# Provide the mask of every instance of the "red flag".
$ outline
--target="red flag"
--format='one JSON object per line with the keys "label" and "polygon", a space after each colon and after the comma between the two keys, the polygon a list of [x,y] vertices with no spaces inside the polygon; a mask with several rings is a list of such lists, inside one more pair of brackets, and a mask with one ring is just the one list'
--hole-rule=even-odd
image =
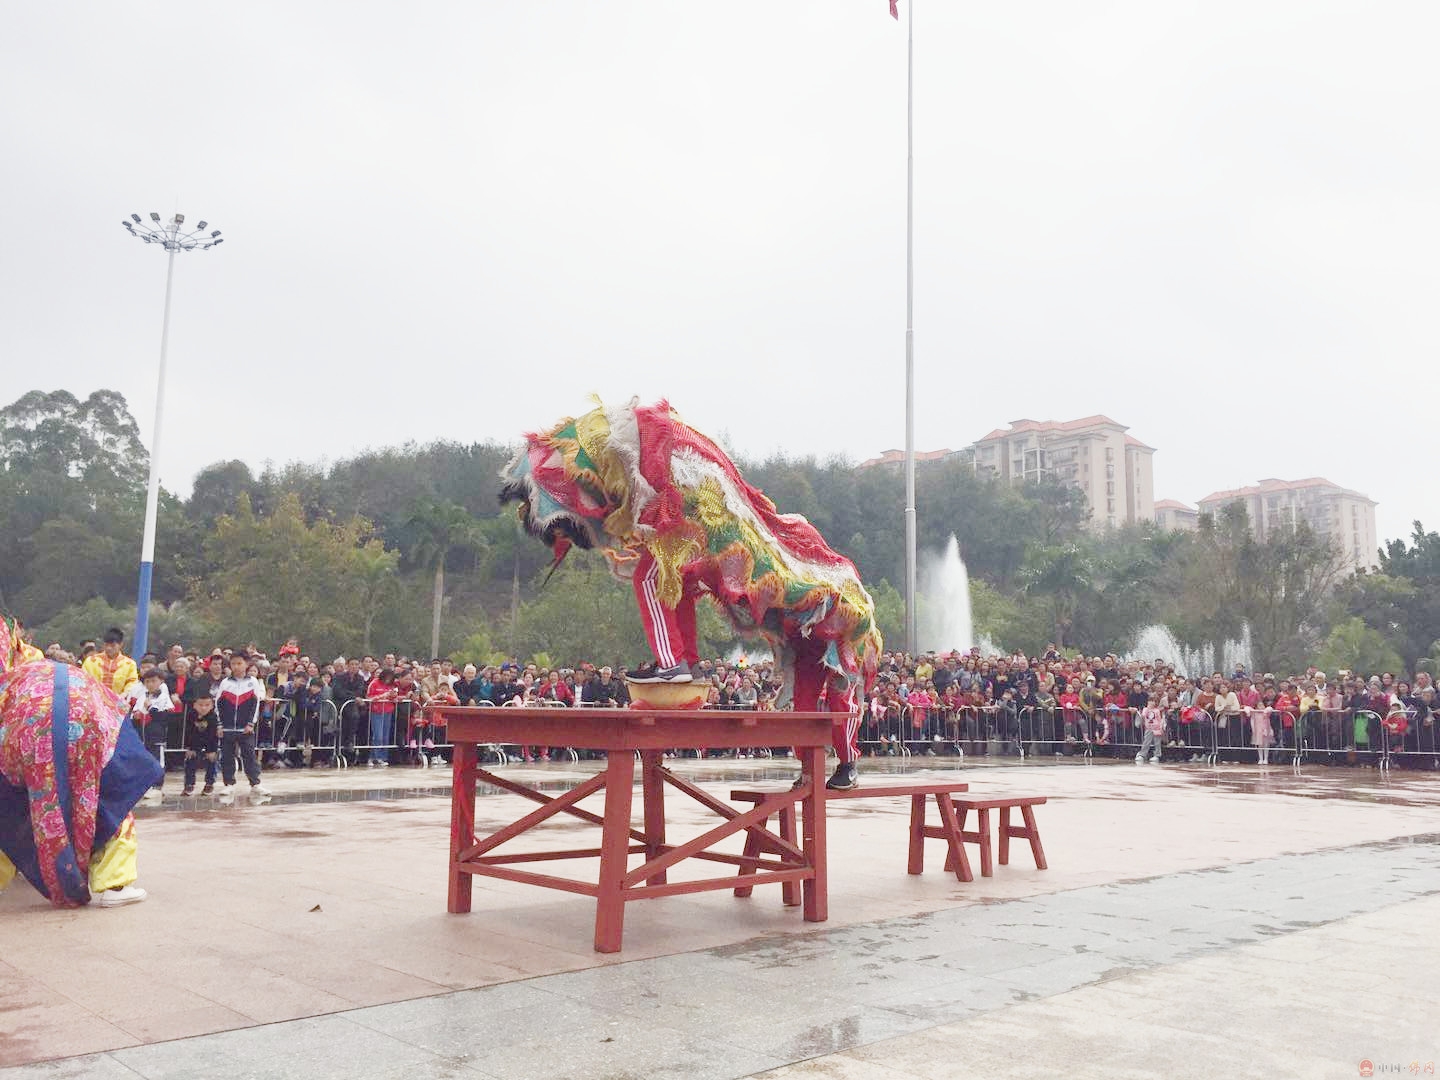
{"label": "red flag", "polygon": [[898,4],[899,0],[890,0],[890,15],[898,21],[899,17]]}

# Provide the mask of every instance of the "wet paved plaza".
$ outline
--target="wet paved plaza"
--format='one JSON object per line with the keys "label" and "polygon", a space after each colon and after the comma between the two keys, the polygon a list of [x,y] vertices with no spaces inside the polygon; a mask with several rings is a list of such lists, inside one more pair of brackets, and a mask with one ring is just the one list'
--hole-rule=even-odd
{"label": "wet paved plaza", "polygon": [[[906,875],[904,800],[860,800],[831,807],[831,921],[807,925],[767,886],[747,900],[716,892],[629,906],[625,951],[614,957],[590,952],[593,902],[504,882],[477,879],[472,915],[445,914],[448,774],[432,771],[274,774],[272,803],[219,808],[208,800],[169,800],[142,818],[142,879],[153,899],[126,910],[53,912],[23,883],[0,897],[0,1067],[0,1079],[71,1077],[655,1077],[1269,1076],[1355,1076],[1363,1059],[1377,1069],[1440,1064],[1440,776],[1342,769],[1046,764],[968,766],[940,762],[908,773],[964,775],[974,792],[1048,794],[1038,816],[1051,870],[1035,871],[1022,844],[994,877],[963,884],[940,872],[941,847],[931,847],[924,877]],[[789,781],[789,763],[680,763],[675,767],[722,798],[730,787]],[[519,799],[499,793],[480,799],[481,822],[513,818]],[[587,766],[510,769],[563,789]],[[672,834],[700,831],[702,814],[678,807]],[[578,821],[536,841],[574,847]]]}

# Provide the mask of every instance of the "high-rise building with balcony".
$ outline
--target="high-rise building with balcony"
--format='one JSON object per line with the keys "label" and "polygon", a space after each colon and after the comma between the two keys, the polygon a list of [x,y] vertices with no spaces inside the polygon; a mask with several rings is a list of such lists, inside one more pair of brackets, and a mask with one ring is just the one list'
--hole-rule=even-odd
{"label": "high-rise building with balcony", "polygon": [[1014,484],[1028,480],[1054,479],[1079,489],[1085,496],[1092,528],[1101,529],[1153,519],[1155,512],[1153,489],[1153,448],[1128,435],[1126,427],[1101,414],[1067,422],[1016,420],[1007,428],[993,430],[972,446],[976,470]]}
{"label": "high-rise building with balcony", "polygon": [[1198,506],[1202,514],[1217,514],[1229,503],[1242,502],[1246,507],[1252,527],[1257,536],[1263,536],[1273,529],[1305,520],[1316,533],[1333,539],[1352,569],[1358,570],[1378,566],[1378,547],[1374,508],[1378,504],[1361,493],[1341,487],[1323,478],[1313,477],[1294,481],[1285,481],[1273,478],[1261,480],[1258,485],[1213,493],[1200,500]]}

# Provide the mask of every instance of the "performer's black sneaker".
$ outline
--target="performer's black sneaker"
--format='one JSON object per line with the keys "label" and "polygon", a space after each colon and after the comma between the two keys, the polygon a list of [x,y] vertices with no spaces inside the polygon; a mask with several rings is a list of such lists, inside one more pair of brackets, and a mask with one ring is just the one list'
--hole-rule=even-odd
{"label": "performer's black sneaker", "polygon": [[688,663],[682,662],[672,667],[660,668],[653,662],[641,665],[627,674],[628,680],[635,683],[647,684],[666,683],[688,683],[694,680]]}
{"label": "performer's black sneaker", "polygon": [[826,784],[827,789],[834,790],[851,790],[858,787],[858,772],[855,763],[840,763]]}

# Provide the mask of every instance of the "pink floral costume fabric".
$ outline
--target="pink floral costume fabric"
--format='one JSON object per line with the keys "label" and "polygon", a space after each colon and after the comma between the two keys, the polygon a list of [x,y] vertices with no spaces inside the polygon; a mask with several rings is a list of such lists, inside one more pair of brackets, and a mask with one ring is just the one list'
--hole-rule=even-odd
{"label": "pink floral costume fabric", "polygon": [[[113,692],[77,668],[48,661],[22,662],[6,670],[4,661],[16,659],[13,653],[0,658],[0,848],[33,885],[59,907],[77,906],[89,902],[88,873],[91,856],[119,831],[147,787],[159,778],[160,768],[126,719],[125,706]],[[56,699],[64,705],[63,730],[57,733],[54,728]],[[57,770],[56,747],[64,747],[64,759]]]}

